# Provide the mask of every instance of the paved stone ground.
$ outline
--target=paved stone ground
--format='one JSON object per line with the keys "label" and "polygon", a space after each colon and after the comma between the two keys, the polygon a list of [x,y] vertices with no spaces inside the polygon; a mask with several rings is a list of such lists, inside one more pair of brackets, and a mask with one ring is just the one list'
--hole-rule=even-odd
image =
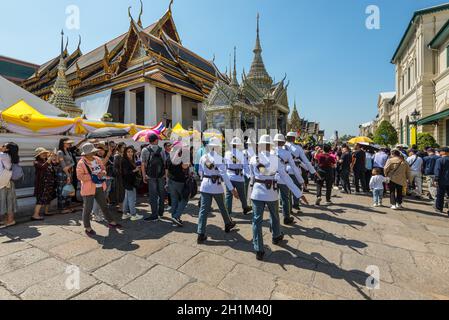
{"label": "paved stone ground", "polygon": [[[175,228],[168,220],[156,223],[140,222],[124,222],[125,230],[117,232],[95,223],[94,228],[99,233],[95,241],[86,237],[80,224],[81,213],[49,218],[43,223],[25,223],[0,232],[0,299],[401,299],[449,299],[449,218],[434,213],[429,203],[409,201],[406,205],[408,210],[399,212],[384,208],[370,208],[371,198],[367,196],[350,196],[338,194],[334,199],[335,205],[328,207],[303,207],[303,212],[296,216],[296,225],[283,228],[287,240],[280,246],[271,246],[271,236],[267,222],[264,227],[264,235],[268,253],[265,262],[257,262],[251,248],[251,218],[237,214],[234,218],[240,229],[230,234],[224,234],[220,215],[216,211],[209,220],[208,233],[210,240],[204,245],[196,245],[196,218],[190,215],[198,212],[197,201],[190,202],[184,228]],[[80,266],[80,289],[66,289],[66,268],[71,265]],[[369,290],[366,286],[367,266],[376,266],[380,272],[380,290]],[[143,201],[139,206],[142,212],[148,205]],[[307,194],[308,199],[313,200],[313,194]]]}

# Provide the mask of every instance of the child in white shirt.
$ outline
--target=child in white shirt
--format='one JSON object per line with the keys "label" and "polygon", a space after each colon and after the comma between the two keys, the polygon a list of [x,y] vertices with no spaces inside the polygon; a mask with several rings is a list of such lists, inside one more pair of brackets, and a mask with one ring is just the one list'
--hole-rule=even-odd
{"label": "child in white shirt", "polygon": [[372,174],[372,178],[371,178],[369,186],[373,193],[374,207],[378,207],[382,206],[382,203],[384,191],[384,183],[386,183],[388,179],[385,177],[381,175],[381,172],[379,168],[374,168]]}

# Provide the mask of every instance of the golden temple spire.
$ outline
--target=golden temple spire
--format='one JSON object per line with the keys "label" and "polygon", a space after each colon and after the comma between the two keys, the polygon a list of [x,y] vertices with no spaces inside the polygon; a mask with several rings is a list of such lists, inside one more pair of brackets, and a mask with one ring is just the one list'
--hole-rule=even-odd
{"label": "golden temple spire", "polygon": [[262,48],[260,40],[260,16],[261,15],[257,14],[257,32],[255,49],[253,50],[254,54],[254,58],[248,76],[248,80],[252,81],[257,87],[264,90],[270,88],[273,82],[272,78],[271,78],[266,70],[263,60],[262,55]]}

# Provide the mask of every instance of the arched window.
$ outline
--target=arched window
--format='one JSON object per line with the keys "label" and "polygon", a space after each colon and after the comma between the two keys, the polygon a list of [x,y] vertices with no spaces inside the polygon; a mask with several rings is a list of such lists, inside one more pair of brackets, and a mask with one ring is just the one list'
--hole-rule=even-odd
{"label": "arched window", "polygon": [[400,144],[403,144],[404,142],[404,128],[403,121],[401,118],[400,123],[400,134],[399,141],[400,139]]}
{"label": "arched window", "polygon": [[409,118],[407,115],[405,127],[406,133],[406,143],[409,147],[410,145],[410,123]]}

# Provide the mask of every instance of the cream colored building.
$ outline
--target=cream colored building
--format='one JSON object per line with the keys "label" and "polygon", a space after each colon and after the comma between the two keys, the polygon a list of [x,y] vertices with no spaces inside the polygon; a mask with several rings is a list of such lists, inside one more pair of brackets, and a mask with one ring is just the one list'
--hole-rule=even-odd
{"label": "cream colored building", "polygon": [[[444,87],[440,60],[444,61],[444,70],[448,65],[442,57],[445,53],[429,48],[429,44],[446,24],[449,19],[449,3],[420,10],[415,12],[399,45],[391,61],[395,65],[396,93],[395,105],[390,115],[390,121],[398,131],[400,143],[404,143],[409,145],[413,142],[412,131],[412,120],[411,116],[416,110],[419,114],[419,118],[424,119],[433,115],[437,112],[436,97],[437,86]],[[446,143],[446,138],[442,139],[441,135],[445,132],[445,125],[441,128],[437,128],[434,124],[420,121],[418,125],[418,132],[428,132],[434,135],[440,143]],[[436,82],[442,82],[438,86]],[[441,106],[438,110],[445,107]]]}
{"label": "cream colored building", "polygon": [[379,94],[378,103],[378,124],[383,123],[381,122],[386,121],[390,122],[392,117],[394,114],[394,107],[396,99],[396,92],[383,92]]}

